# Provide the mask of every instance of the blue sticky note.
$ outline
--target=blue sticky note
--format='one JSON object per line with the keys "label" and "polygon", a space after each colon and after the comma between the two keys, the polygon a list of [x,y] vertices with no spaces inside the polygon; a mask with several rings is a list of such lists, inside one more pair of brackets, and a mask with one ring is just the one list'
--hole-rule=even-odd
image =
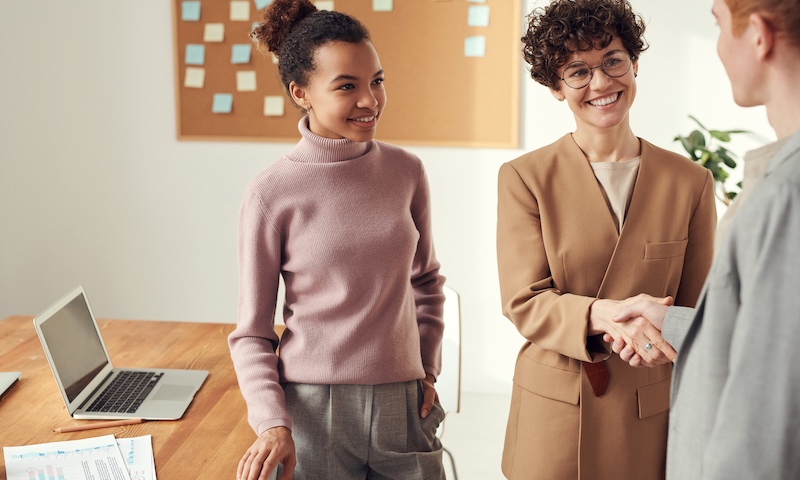
{"label": "blue sticky note", "polygon": [[186,65],[204,65],[204,56],[205,46],[201,44],[186,44],[185,61]]}
{"label": "blue sticky note", "polygon": [[233,99],[233,95],[225,93],[217,93],[219,94],[214,94],[212,108],[212,113],[230,113],[232,110]]}
{"label": "blue sticky note", "polygon": [[200,19],[201,4],[200,1],[182,1],[182,21],[199,21]]}
{"label": "blue sticky note", "polygon": [[465,38],[465,53],[464,53],[466,57],[485,57],[486,53],[486,37],[481,35],[482,36],[473,36]]}
{"label": "blue sticky note", "polygon": [[251,44],[234,44],[232,47],[232,51],[231,64],[246,64],[250,62],[251,54]]}
{"label": "blue sticky note", "polygon": [[264,8],[269,5],[272,1],[273,0],[255,0],[255,4],[257,9],[260,10]]}

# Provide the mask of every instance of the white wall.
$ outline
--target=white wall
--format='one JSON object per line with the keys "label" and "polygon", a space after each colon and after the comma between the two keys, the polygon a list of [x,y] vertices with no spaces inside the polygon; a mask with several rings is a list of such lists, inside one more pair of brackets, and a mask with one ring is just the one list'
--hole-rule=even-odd
{"label": "white wall", "polygon": [[[13,314],[35,315],[77,283],[84,283],[99,317],[234,322],[236,297],[236,226],[238,206],[247,180],[290,148],[291,144],[176,142],[175,127],[171,6],[167,1],[84,0],[78,2],[0,2],[0,319]],[[462,294],[464,390],[508,392],[515,354],[523,341],[501,313],[495,261],[496,173],[500,164],[554,140],[575,127],[569,109],[522,73],[523,146],[517,150],[408,147],[425,161],[432,188],[436,247],[450,285]],[[742,152],[773,136],[762,110],[743,110],[732,103],[729,85],[714,50],[717,28],[710,13],[711,0],[632,0],[647,22],[650,48],[640,60],[638,97],[631,116],[635,132],[654,143],[680,152],[672,137],[693,127],[686,115],[693,113],[715,128],[750,128],[762,136],[733,143],[734,150]]]}

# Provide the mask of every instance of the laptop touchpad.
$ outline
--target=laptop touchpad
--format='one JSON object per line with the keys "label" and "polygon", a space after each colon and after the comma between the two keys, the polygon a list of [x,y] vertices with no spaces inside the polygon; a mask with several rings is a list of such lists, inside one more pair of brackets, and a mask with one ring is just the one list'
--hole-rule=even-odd
{"label": "laptop touchpad", "polygon": [[155,394],[153,397],[154,400],[169,401],[184,400],[191,397],[194,389],[192,386],[182,385],[163,385]]}

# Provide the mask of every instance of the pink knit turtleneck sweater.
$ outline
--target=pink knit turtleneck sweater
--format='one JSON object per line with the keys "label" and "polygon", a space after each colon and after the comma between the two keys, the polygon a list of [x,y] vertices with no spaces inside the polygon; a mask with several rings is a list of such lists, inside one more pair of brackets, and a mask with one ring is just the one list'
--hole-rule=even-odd
{"label": "pink knit turtleneck sweater", "polygon": [[[425,172],[419,159],[402,149],[376,141],[360,143],[319,137],[308,130],[306,117],[298,125],[303,138],[292,151],[255,177],[248,187],[239,214],[239,294],[237,327],[229,337],[229,346],[242,393],[247,403],[249,422],[257,434],[276,426],[292,427],[279,381],[316,384],[383,384],[424,378],[426,373],[439,375],[441,359],[443,284],[431,237],[429,193]],[[278,340],[273,326],[280,275],[286,286],[285,305],[282,313],[286,327],[280,343],[280,361],[275,353]]]}

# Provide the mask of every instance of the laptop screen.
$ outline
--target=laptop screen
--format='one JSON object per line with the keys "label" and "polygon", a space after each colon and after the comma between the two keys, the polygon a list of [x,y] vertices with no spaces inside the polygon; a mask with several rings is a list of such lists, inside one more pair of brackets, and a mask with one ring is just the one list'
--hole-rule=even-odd
{"label": "laptop screen", "polygon": [[72,402],[97,374],[101,370],[109,363],[95,326],[84,295],[80,293],[65,306],[57,311],[40,326],[41,331],[51,356],[55,371],[65,389],[69,402]]}

